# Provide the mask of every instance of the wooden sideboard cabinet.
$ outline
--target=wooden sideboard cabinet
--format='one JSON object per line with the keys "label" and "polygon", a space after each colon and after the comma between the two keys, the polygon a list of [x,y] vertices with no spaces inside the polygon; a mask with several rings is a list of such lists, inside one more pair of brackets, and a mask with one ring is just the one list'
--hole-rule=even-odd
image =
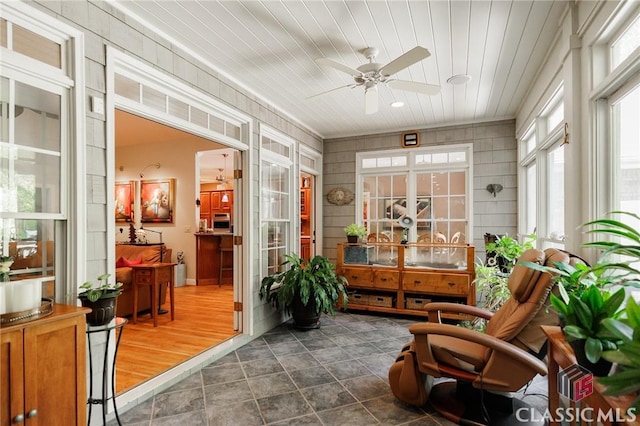
{"label": "wooden sideboard cabinet", "polygon": [[20,324],[0,327],[0,425],[25,424],[31,426],[73,426],[86,425],[87,398],[86,393],[86,324],[85,315],[88,309],[64,305],[54,304],[54,312],[47,317]]}
{"label": "wooden sideboard cabinet", "polygon": [[[438,301],[460,303],[475,306],[476,302],[475,280],[474,247],[470,245],[438,244],[419,244],[369,243],[355,244],[339,243],[337,251],[337,272],[347,278],[350,295],[348,309],[428,316],[422,307],[425,303]],[[465,319],[455,314],[443,314],[443,317],[451,319]]]}

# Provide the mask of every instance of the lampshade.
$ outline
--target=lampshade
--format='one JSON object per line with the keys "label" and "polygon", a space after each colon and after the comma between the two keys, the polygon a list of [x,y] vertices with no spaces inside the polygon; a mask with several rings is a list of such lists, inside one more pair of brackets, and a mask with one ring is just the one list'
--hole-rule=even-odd
{"label": "lampshade", "polygon": [[222,196],[221,201],[225,203],[228,202],[229,202],[229,198],[226,192],[224,192]]}

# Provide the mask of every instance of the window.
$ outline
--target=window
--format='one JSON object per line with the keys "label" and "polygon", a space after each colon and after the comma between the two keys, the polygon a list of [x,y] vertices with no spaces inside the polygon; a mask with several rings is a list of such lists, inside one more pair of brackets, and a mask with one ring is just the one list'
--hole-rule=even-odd
{"label": "window", "polygon": [[68,157],[72,151],[69,107],[74,80],[70,79],[69,65],[75,61],[64,59],[73,40],[71,35],[65,38],[52,27],[59,25],[33,12],[28,19],[23,19],[24,11],[18,12],[22,5],[16,5],[16,10],[9,7],[2,12],[8,15],[1,20],[1,44],[3,48],[3,63],[12,65],[0,68],[0,254],[14,257],[10,275],[11,280],[40,277],[44,281],[43,295],[61,300],[65,297],[65,254],[67,223],[70,208],[68,186]]}
{"label": "window", "polygon": [[[358,173],[358,203],[359,207],[357,222],[365,224],[372,239],[399,242],[403,240],[414,241],[432,241],[439,237],[448,242],[465,242],[469,232],[470,205],[469,180],[472,150],[470,145],[430,148],[415,150],[391,151],[361,153],[357,155]],[[413,219],[413,224],[405,230],[398,219],[408,217]]]}
{"label": "window", "polygon": [[611,67],[615,69],[640,46],[640,17],[636,17],[632,22],[611,45]]}
{"label": "window", "polygon": [[261,182],[260,208],[261,228],[261,268],[262,276],[267,276],[280,271],[284,256],[292,251],[292,220],[291,220],[293,200],[292,160],[290,156],[292,152],[293,141],[285,136],[278,133],[262,124],[260,137],[261,145],[261,160],[260,164]]}
{"label": "window", "polygon": [[540,248],[554,247],[563,248],[565,239],[564,216],[564,176],[565,170],[563,137],[564,125],[564,104],[562,100],[563,89],[559,88],[551,95],[550,99],[521,139],[519,144],[520,156],[520,179],[519,192],[521,217],[519,225],[519,232],[524,235],[535,233]]}

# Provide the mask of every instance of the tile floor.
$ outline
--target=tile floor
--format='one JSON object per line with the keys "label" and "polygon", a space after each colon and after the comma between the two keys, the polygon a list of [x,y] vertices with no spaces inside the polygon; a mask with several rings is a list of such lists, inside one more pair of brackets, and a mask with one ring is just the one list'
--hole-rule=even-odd
{"label": "tile floor", "polygon": [[[338,312],[335,317],[323,317],[321,329],[305,331],[296,330],[288,323],[282,325],[121,415],[122,424],[131,426],[266,425],[413,425],[452,425],[429,408],[418,409],[405,405],[394,398],[388,385],[387,372],[404,343],[412,339],[407,327],[418,320],[403,318]],[[538,377],[525,393],[526,402],[537,407],[546,407],[546,382]]]}

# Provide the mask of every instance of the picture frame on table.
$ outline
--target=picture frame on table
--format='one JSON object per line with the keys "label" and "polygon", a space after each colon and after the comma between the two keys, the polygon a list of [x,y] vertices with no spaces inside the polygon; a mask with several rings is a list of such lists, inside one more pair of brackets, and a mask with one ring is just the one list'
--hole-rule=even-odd
{"label": "picture frame on table", "polygon": [[140,201],[141,223],[173,223],[173,216],[175,201],[175,178],[167,178],[165,179],[149,179],[140,181]]}
{"label": "picture frame on table", "polygon": [[119,182],[115,183],[115,218],[116,222],[134,222],[134,208],[135,186],[135,181],[130,181],[128,182]]}

